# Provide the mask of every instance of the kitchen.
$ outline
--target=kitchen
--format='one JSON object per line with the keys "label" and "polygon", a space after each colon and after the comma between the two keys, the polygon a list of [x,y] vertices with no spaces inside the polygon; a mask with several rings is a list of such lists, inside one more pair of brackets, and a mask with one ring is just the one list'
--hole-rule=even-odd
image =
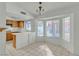
{"label": "kitchen", "polygon": [[[28,44],[33,43],[29,41],[33,41],[34,42],[35,39],[33,38],[36,37],[34,36],[36,34],[32,32],[28,32],[28,31],[26,31],[26,29],[25,29],[26,27],[25,26],[26,25],[25,22],[27,22],[27,21],[21,20],[19,19],[18,21],[17,19],[9,18],[6,19],[6,26],[7,26],[7,29],[6,29],[6,42],[9,42],[13,48],[16,48],[17,49],[17,48],[21,48],[28,45]],[[29,36],[31,37],[29,38]],[[30,40],[29,39],[30,39]],[[33,39],[33,40],[32,40]]]}

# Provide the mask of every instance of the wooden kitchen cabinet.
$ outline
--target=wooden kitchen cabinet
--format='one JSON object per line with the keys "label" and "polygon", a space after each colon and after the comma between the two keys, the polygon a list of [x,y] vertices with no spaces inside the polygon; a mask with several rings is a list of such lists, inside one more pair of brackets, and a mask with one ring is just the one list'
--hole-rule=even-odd
{"label": "wooden kitchen cabinet", "polygon": [[13,40],[13,36],[12,32],[7,32],[6,35],[6,41],[8,41]]}
{"label": "wooden kitchen cabinet", "polygon": [[16,48],[16,35],[13,35],[13,47]]}
{"label": "wooden kitchen cabinet", "polygon": [[6,23],[7,24],[12,24],[13,21],[12,20],[8,20],[7,18]]}
{"label": "wooden kitchen cabinet", "polygon": [[1,32],[6,28],[0,28],[0,32]]}
{"label": "wooden kitchen cabinet", "polygon": [[19,21],[13,20],[11,20],[7,19],[6,21],[6,25],[10,25],[12,27],[24,28],[24,21],[20,20]]}
{"label": "wooden kitchen cabinet", "polygon": [[18,26],[19,28],[23,28],[24,26],[24,21],[18,21]]}
{"label": "wooden kitchen cabinet", "polygon": [[13,21],[12,23],[12,27],[18,27],[18,22],[17,21]]}
{"label": "wooden kitchen cabinet", "polygon": [[6,25],[13,27],[12,26],[12,22],[14,21],[10,20],[7,19],[6,21]]}
{"label": "wooden kitchen cabinet", "polygon": [[12,27],[14,27],[23,28],[24,26],[24,21],[13,21],[12,23]]}
{"label": "wooden kitchen cabinet", "polygon": [[2,32],[2,29],[0,27],[0,32]]}

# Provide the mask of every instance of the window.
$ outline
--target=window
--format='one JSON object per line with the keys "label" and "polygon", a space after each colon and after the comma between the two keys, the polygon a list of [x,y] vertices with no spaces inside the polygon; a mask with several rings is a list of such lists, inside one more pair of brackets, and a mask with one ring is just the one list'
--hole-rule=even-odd
{"label": "window", "polygon": [[63,18],[63,39],[69,42],[70,40],[70,17],[65,17],[67,18]]}
{"label": "window", "polygon": [[53,26],[52,21],[46,21],[46,36],[51,37],[53,36],[53,32],[52,34],[53,31],[53,27],[52,29]]}
{"label": "window", "polygon": [[26,31],[31,31],[31,21],[26,21],[25,23],[26,27]]}
{"label": "window", "polygon": [[38,21],[37,24],[37,35],[40,36],[44,36],[44,25],[43,21]]}
{"label": "window", "polygon": [[46,36],[51,37],[59,37],[59,20],[52,20],[54,21],[50,20],[52,21],[46,21]]}
{"label": "window", "polygon": [[53,20],[53,33],[54,37],[59,37],[59,20]]}

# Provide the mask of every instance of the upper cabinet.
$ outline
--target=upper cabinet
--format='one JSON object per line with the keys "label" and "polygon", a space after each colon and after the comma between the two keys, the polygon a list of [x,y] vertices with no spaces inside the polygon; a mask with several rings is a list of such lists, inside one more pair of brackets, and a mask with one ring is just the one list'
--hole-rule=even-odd
{"label": "upper cabinet", "polygon": [[17,20],[19,21],[13,20],[11,20],[7,19],[6,21],[6,25],[13,27],[24,28],[24,21],[20,20],[21,21]]}
{"label": "upper cabinet", "polygon": [[14,21],[10,20],[7,19],[6,21],[6,25],[11,26],[12,26],[12,22]]}
{"label": "upper cabinet", "polygon": [[13,27],[24,28],[24,21],[13,21],[12,26]]}
{"label": "upper cabinet", "polygon": [[18,27],[20,28],[24,28],[24,21],[18,21]]}
{"label": "upper cabinet", "polygon": [[18,22],[17,21],[13,21],[12,23],[12,27],[18,27]]}
{"label": "upper cabinet", "polygon": [[12,20],[8,20],[7,18],[6,23],[7,24],[12,24],[13,21]]}

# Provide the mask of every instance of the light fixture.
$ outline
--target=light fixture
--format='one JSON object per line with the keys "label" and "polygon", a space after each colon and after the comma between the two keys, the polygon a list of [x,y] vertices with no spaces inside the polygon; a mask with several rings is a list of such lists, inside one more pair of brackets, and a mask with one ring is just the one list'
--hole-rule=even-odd
{"label": "light fixture", "polygon": [[39,15],[42,15],[44,11],[44,9],[42,5],[42,2],[39,2],[39,5],[37,9],[36,8],[36,13],[37,11]]}

